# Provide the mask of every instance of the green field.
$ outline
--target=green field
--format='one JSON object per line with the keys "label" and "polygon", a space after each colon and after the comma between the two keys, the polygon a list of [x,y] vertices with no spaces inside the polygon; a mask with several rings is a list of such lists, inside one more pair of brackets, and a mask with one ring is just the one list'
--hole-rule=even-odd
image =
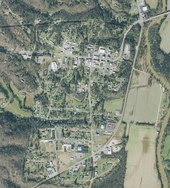
{"label": "green field", "polygon": [[118,98],[120,99],[109,100],[105,101],[104,106],[104,108],[106,111],[107,112],[115,113],[116,110],[120,110],[119,111],[122,109],[123,99],[124,98]]}
{"label": "green field", "polygon": [[19,117],[31,117],[32,115],[32,113],[21,109],[19,105],[19,103],[16,99],[11,103],[10,103],[6,106],[5,110],[14,114]]}
{"label": "green field", "polygon": [[158,4],[158,0],[146,0],[146,2],[150,7],[152,9],[156,9]]}
{"label": "green field", "polygon": [[155,128],[153,127],[145,125],[141,126],[133,124],[132,126],[131,124],[129,138],[126,148],[128,154],[127,158],[126,173],[124,187],[125,188],[156,188],[160,188],[161,186],[158,178],[158,174],[156,168],[156,150],[155,152],[156,146],[156,141],[157,133]]}
{"label": "green field", "polygon": [[5,94],[7,98],[11,99],[13,96],[12,92],[11,92],[5,82],[1,79],[0,80],[0,85],[3,89],[4,93]]}
{"label": "green field", "polygon": [[24,102],[25,98],[25,95],[19,93],[19,91],[13,83],[11,80],[10,85],[10,87],[13,93],[16,97],[17,99],[20,103],[22,107],[24,107],[24,103],[26,102]]}
{"label": "green field", "polygon": [[[160,34],[162,41],[161,39],[161,43],[160,45],[161,49],[167,53],[170,53],[170,31],[169,33],[170,29],[170,16],[168,15],[164,22],[162,24],[160,30]],[[170,8],[170,1],[169,0],[167,1],[168,11]]]}
{"label": "green field", "polygon": [[148,83],[150,77],[150,74],[146,73],[143,73],[138,71],[134,71],[132,79],[131,87],[144,86],[146,85],[147,87]]}
{"label": "green field", "polygon": [[169,159],[170,161],[170,135],[169,135],[167,136],[166,136],[163,149],[162,154],[164,160],[165,160]]}

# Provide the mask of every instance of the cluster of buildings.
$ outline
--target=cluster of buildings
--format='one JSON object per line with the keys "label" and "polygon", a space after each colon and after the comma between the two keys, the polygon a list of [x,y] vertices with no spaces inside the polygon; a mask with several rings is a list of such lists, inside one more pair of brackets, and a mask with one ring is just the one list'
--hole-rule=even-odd
{"label": "cluster of buildings", "polygon": [[25,59],[30,59],[33,57],[36,63],[38,64],[42,64],[46,62],[51,62],[49,66],[49,70],[51,70],[55,72],[59,70],[59,68],[65,68],[70,58],[73,60],[73,69],[78,67],[80,64],[84,64],[86,67],[90,68],[90,67],[99,69],[107,73],[112,73],[118,71],[118,64],[114,61],[118,55],[118,51],[117,50],[114,54],[109,48],[100,47],[97,49],[92,45],[88,45],[83,54],[78,53],[80,52],[79,47],[77,43],[71,42],[66,40],[63,44],[63,46],[61,47],[57,47],[59,48],[59,52],[52,57],[51,54],[47,54],[43,52],[29,52],[23,51],[19,53]]}
{"label": "cluster of buildings", "polygon": [[113,139],[102,151],[102,154],[107,155],[112,155],[114,153],[118,152],[122,149],[123,145],[122,147],[122,141]]}

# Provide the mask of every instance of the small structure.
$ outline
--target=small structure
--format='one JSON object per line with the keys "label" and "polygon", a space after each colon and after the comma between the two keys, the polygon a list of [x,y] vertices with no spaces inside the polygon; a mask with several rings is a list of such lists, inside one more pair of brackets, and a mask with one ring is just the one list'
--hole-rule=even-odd
{"label": "small structure", "polygon": [[79,144],[77,147],[77,151],[80,153],[87,153],[89,149],[89,147],[88,146]]}
{"label": "small structure", "polygon": [[62,147],[63,152],[67,152],[67,151],[72,149],[72,144],[63,144]]}
{"label": "small structure", "polygon": [[142,8],[143,12],[147,12],[148,11],[148,7],[147,6],[143,6]]}
{"label": "small structure", "polygon": [[112,155],[112,151],[111,147],[107,147],[103,150],[103,154],[106,155]]}
{"label": "small structure", "polygon": [[57,61],[52,61],[54,62],[51,62],[50,66],[50,70],[53,70],[51,71],[56,72],[58,69],[59,68],[56,62]]}
{"label": "small structure", "polygon": [[104,47],[99,47],[99,51],[98,52],[102,54],[106,54],[104,53],[106,52]]}
{"label": "small structure", "polygon": [[35,58],[35,62],[38,64],[42,64],[44,59],[43,56],[36,56]]}

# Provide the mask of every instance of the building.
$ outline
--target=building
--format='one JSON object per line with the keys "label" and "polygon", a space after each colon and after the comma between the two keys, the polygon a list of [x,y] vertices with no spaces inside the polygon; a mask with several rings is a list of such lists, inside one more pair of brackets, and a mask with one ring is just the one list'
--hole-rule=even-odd
{"label": "building", "polygon": [[87,153],[89,149],[89,147],[88,146],[79,144],[77,147],[77,151],[80,153]]}
{"label": "building", "polygon": [[101,54],[105,54],[105,52],[106,52],[104,47],[99,47],[99,51],[97,51]]}
{"label": "building", "polygon": [[62,147],[63,152],[66,152],[72,149],[72,144],[63,144]]}
{"label": "building", "polygon": [[112,155],[112,151],[111,147],[107,147],[101,152],[105,155]]}
{"label": "building", "polygon": [[142,11],[145,12],[149,11],[148,10],[148,8],[149,7],[146,6],[142,7]]}
{"label": "building", "polygon": [[56,72],[59,68],[59,67],[56,62],[57,61],[52,61],[54,62],[51,62],[50,66],[50,70],[53,70],[51,71]]}

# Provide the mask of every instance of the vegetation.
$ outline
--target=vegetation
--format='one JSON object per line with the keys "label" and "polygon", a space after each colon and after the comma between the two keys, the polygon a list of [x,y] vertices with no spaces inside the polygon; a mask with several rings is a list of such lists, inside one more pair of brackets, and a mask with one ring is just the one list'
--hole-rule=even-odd
{"label": "vegetation", "polygon": [[106,176],[95,180],[93,184],[92,183],[92,188],[101,188],[105,187],[112,188],[123,188],[124,186],[124,181],[126,168],[126,164],[127,154],[125,150],[123,148],[119,153],[118,155],[120,160],[119,164],[111,170],[111,172],[106,175]]}
{"label": "vegetation", "polygon": [[170,68],[170,63],[167,62],[170,62],[170,54],[165,54],[160,48],[161,36],[160,38],[159,31],[160,27],[159,25],[155,25],[151,27],[149,31],[149,39],[151,46],[151,62],[152,64],[158,72],[159,72],[170,81],[170,76],[169,72]]}

